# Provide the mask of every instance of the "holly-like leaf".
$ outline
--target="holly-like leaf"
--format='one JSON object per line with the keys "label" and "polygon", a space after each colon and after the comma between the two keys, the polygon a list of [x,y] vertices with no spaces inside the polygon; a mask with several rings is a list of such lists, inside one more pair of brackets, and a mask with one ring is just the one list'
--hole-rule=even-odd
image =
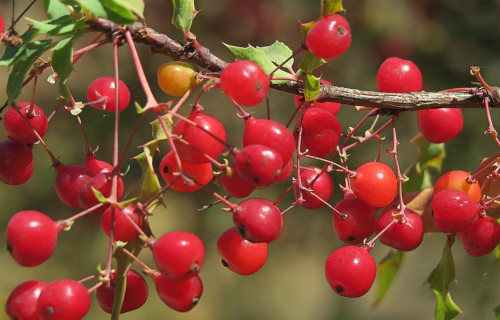
{"label": "holly-like leaf", "polygon": [[52,36],[63,36],[77,31],[82,29],[84,25],[85,21],[84,19],[74,20],[72,16],[63,16],[54,20],[38,21],[33,19],[27,18],[33,26],[33,28],[43,33],[48,34]]}
{"label": "holly-like leaf", "polygon": [[449,235],[446,242],[443,250],[442,257],[436,268],[432,271],[427,280],[437,299],[435,314],[435,319],[444,320],[448,320],[455,319],[461,311],[451,298],[448,287],[455,279],[455,266],[451,249],[455,239],[455,235]]}
{"label": "holly-like leaf", "polygon": [[342,4],[342,0],[322,0],[321,3],[321,15],[324,16],[344,11],[343,5]]}
{"label": "holly-like leaf", "polygon": [[69,76],[73,70],[73,49],[75,40],[84,34],[81,30],[68,37],[59,41],[53,50],[52,63],[52,67],[59,77],[59,85],[60,91],[62,96],[67,97],[68,93],[66,87],[66,83]]}
{"label": "holly-like leaf", "polygon": [[392,284],[395,277],[403,263],[404,259],[404,253],[401,251],[392,249],[383,259],[377,266],[377,286],[375,299],[374,306],[378,305],[382,300],[388,291]]}
{"label": "holly-like leaf", "polygon": [[71,12],[68,7],[59,1],[57,0],[44,0],[45,11],[50,19],[56,19],[60,18],[64,16],[70,16]]}
{"label": "holly-like leaf", "polygon": [[[162,125],[159,120],[158,118],[150,123],[152,129],[152,133],[153,139],[158,140],[162,140],[167,139],[167,135],[166,135]],[[166,126],[168,131],[172,133],[173,125],[173,121],[171,117],[167,115],[162,116],[162,117]]]}
{"label": "holly-like leaf", "polygon": [[265,52],[268,57],[269,57],[271,61],[277,65],[282,65],[283,68],[290,68],[293,66],[294,60],[293,58],[289,59],[293,54],[293,51],[286,45],[282,42],[276,40],[272,45],[263,47],[257,47]]}
{"label": "holly-like leaf", "polygon": [[8,104],[12,103],[19,95],[21,92],[25,76],[32,67],[36,60],[51,47],[52,41],[48,39],[45,40],[35,41],[27,44],[26,47],[17,58],[13,68],[9,76],[7,86]]}
{"label": "holly-like leaf", "polygon": [[304,89],[304,97],[306,101],[311,101],[315,100],[315,99],[321,91],[320,84],[320,78],[315,76],[311,74],[306,74],[305,84]]}
{"label": "holly-like leaf", "polygon": [[[276,42],[268,47],[255,47],[250,45],[246,47],[239,47],[227,44],[225,45],[238,60],[250,60],[260,65],[266,73],[270,73],[276,69],[278,65],[287,59],[292,55],[292,51],[284,44],[280,42]],[[279,69],[274,73],[274,77],[290,78],[294,78],[293,75],[283,70]],[[272,83],[283,83],[288,82],[285,80],[273,80]],[[277,52],[272,52],[274,48],[279,48]]]}
{"label": "holly-like leaf", "polygon": [[194,0],[172,0],[173,6],[173,13],[171,22],[175,27],[184,33],[190,32],[191,26],[195,16],[196,12],[194,4]]}
{"label": "holly-like leaf", "polygon": [[[161,186],[158,178],[154,170],[153,165],[153,158],[154,154],[157,150],[158,146],[158,141],[154,140],[143,146],[143,152],[133,158],[137,160],[142,169],[142,173],[140,185],[140,189],[138,197],[138,201],[143,203],[147,201],[154,196],[161,190]],[[157,199],[150,204],[146,209],[152,211],[158,204],[163,203],[161,194]]]}
{"label": "holly-like leaf", "polygon": [[30,42],[36,35],[36,30],[30,27],[21,37],[23,44],[19,46],[15,46],[9,43],[6,48],[2,57],[0,60],[0,66],[10,66],[17,61],[17,60],[23,53]]}

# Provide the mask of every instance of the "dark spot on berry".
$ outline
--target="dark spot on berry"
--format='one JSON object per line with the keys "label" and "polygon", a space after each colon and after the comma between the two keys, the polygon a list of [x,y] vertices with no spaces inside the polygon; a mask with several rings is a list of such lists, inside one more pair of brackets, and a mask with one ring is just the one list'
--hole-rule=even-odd
{"label": "dark spot on berry", "polygon": [[335,291],[340,294],[340,293],[344,292],[344,288],[342,286],[338,285],[336,286],[335,287]]}
{"label": "dark spot on berry", "polygon": [[194,297],[191,302],[191,305],[195,306],[199,301],[201,299],[198,297]]}
{"label": "dark spot on berry", "polygon": [[349,236],[347,240],[350,242],[352,242],[356,239],[355,236]]}
{"label": "dark spot on berry", "polygon": [[261,82],[256,82],[255,85],[255,89],[258,91],[262,90],[263,87]]}
{"label": "dark spot on berry", "polygon": [[11,254],[13,251],[13,247],[9,244],[11,243],[7,243],[7,249]]}
{"label": "dark spot on berry", "polygon": [[341,36],[345,35],[347,33],[344,27],[343,26],[339,26],[337,30],[338,31],[338,35]]}
{"label": "dark spot on berry", "polygon": [[53,306],[50,306],[45,309],[45,313],[46,315],[50,315],[54,314],[55,311]]}
{"label": "dark spot on berry", "polygon": [[224,267],[228,267],[229,266],[227,262],[223,259],[221,259],[221,262]]}
{"label": "dark spot on berry", "polygon": [[196,263],[195,263],[191,266],[190,271],[193,273],[197,273],[200,269],[199,265]]}

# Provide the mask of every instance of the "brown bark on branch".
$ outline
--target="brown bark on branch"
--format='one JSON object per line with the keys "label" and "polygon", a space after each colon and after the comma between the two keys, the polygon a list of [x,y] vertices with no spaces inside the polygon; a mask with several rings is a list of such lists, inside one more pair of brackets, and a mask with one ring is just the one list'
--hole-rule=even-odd
{"label": "brown bark on branch", "polygon": [[[331,101],[356,106],[379,108],[389,113],[413,110],[443,108],[480,108],[484,107],[483,97],[487,95],[484,90],[478,90],[474,93],[464,91],[458,92],[416,92],[400,94],[396,93],[384,93],[372,91],[366,91],[335,86],[322,85],[321,101]],[[199,44],[196,40],[183,44],[140,23],[135,23],[128,27],[135,42],[145,44],[151,48],[152,52],[166,55],[176,60],[183,60],[197,65],[211,72],[221,72],[229,63],[221,59]],[[122,26],[117,26],[108,20],[102,19],[97,19],[88,22],[89,29],[100,31],[111,36],[124,30]],[[292,81],[285,84],[272,84],[271,88],[296,94],[300,94],[302,90],[300,83]],[[491,107],[499,107],[492,103]]]}

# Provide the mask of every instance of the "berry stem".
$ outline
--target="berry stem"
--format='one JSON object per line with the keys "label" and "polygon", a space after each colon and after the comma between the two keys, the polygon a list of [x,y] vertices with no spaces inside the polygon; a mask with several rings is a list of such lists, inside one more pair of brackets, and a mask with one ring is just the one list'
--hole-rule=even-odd
{"label": "berry stem", "polygon": [[374,247],[375,240],[376,241],[377,241],[379,237],[383,235],[393,224],[397,222],[398,219],[396,218],[391,221],[391,222],[387,224],[387,226],[378,233],[367,243],[364,245],[366,246],[370,249]]}
{"label": "berry stem", "polygon": [[395,164],[398,184],[399,204],[400,210],[400,214],[403,218],[403,222],[405,219],[405,213],[406,207],[403,198],[403,192],[402,183],[406,180],[402,176],[398,159],[397,153],[397,147],[399,143],[397,139],[397,132],[395,124],[397,117],[396,115],[392,117],[392,127],[393,143],[392,141],[393,149],[387,152],[393,155]]}

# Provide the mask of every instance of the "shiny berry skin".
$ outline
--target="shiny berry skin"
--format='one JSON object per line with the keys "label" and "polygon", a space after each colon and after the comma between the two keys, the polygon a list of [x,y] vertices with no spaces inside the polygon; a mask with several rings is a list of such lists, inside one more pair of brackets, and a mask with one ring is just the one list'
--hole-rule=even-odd
{"label": "shiny berry skin", "polygon": [[434,187],[434,194],[435,194],[442,190],[457,190],[465,192],[473,201],[479,203],[481,199],[481,187],[477,181],[470,183],[467,180],[469,173],[461,170],[454,170],[448,172],[444,174],[435,182]]}
{"label": "shiny berry skin", "polygon": [[0,15],[0,34],[1,36],[4,32],[5,24],[4,25],[4,20],[2,15]]}
{"label": "shiny berry skin", "polygon": [[278,182],[286,180],[291,174],[294,168],[294,160],[292,156],[291,158],[290,158],[283,164],[280,175],[277,177],[275,182]]}
{"label": "shiny berry skin", "polygon": [[439,109],[418,110],[418,128],[425,139],[433,143],[441,143],[449,141],[458,135],[461,131],[463,127],[463,117],[461,109],[457,108],[443,108]]}
{"label": "shiny berry skin", "polygon": [[410,92],[416,92],[421,91],[422,85],[422,77],[420,69],[412,61],[406,60],[396,57],[392,57],[385,60],[381,65],[377,73],[377,87],[380,92],[405,93]]}
{"label": "shiny berry skin", "polygon": [[397,190],[397,179],[392,169],[386,164],[379,162],[369,162],[360,166],[356,171],[357,175],[351,179],[351,188],[355,195],[368,204],[376,208],[389,205],[395,197]]}
{"label": "shiny berry skin", "polygon": [[295,150],[295,143],[293,135],[285,126],[278,122],[266,119],[258,119],[254,117],[251,117],[245,120],[245,129],[243,137],[243,146],[258,144],[266,146],[278,152],[284,161],[286,161],[291,158]]}
{"label": "shiny berry skin", "polygon": [[[332,180],[327,172],[321,172],[321,168],[309,167],[300,168],[300,176],[302,187],[312,190],[312,193],[307,190],[299,190],[297,182],[293,184],[296,200],[298,197],[300,192],[304,201],[300,204],[303,208],[310,209],[316,209],[325,205],[325,202],[329,201],[333,193],[334,187]],[[312,183],[313,179],[315,183]]]}
{"label": "shiny berry skin", "polygon": [[459,239],[467,253],[473,256],[479,257],[487,254],[494,250],[499,243],[500,237],[500,226],[497,220],[490,216],[480,216],[472,222],[468,227],[458,233]]}
{"label": "shiny berry skin", "polygon": [[[125,290],[125,294],[122,307],[119,313],[124,313],[135,310],[143,306],[147,299],[149,291],[147,283],[140,273],[132,269],[128,269],[126,277],[127,277]],[[116,279],[116,269],[110,276],[110,282],[104,284],[97,288],[96,293],[96,299],[99,305],[105,312],[112,313],[113,301],[115,293]]]}
{"label": "shiny berry skin", "polygon": [[348,21],[343,16],[336,14],[332,14],[330,15],[324,16],[320,19],[317,22],[308,32],[306,36],[306,45],[308,50],[317,57],[324,59],[331,59],[340,55],[346,51],[350,47],[351,41],[351,30]]}
{"label": "shiny berry skin", "polygon": [[46,287],[47,283],[42,281],[34,280],[30,280],[18,285],[10,294],[6,303],[6,313],[9,315],[11,319],[24,320],[39,320],[37,308],[38,299],[42,290]]}
{"label": "shiny berry skin", "polygon": [[371,288],[376,276],[376,262],[369,252],[368,248],[364,246],[347,246],[334,250],[327,259],[325,267],[325,274],[328,282],[333,290],[339,295],[353,298],[363,296]]}
{"label": "shiny berry skin", "polygon": [[83,165],[70,165],[66,166],[61,164],[55,168],[57,172],[55,183],[55,189],[57,194],[63,203],[70,207],[79,207],[78,197],[81,189],[94,175],[93,171],[90,168]]}
{"label": "shiny berry skin", "polygon": [[221,177],[221,183],[224,189],[229,195],[233,197],[242,198],[246,197],[256,188],[254,184],[240,176],[238,172],[234,169],[234,165],[231,165],[230,169],[230,174],[224,172]]}
{"label": "shiny berry skin", "polygon": [[462,231],[470,225],[474,219],[476,219],[481,209],[479,205],[472,200],[470,198],[466,193],[456,190],[442,190],[434,195],[432,202],[433,218],[434,224],[436,228],[443,232],[452,233]]}
{"label": "shiny berry skin", "polygon": [[90,308],[91,301],[90,296],[85,286],[77,281],[69,279],[61,279],[48,284],[42,291],[39,298],[37,307],[39,316],[41,320],[80,320],[85,316]]}
{"label": "shiny berry skin", "polygon": [[107,162],[101,160],[97,160],[94,156],[86,156],[85,161],[83,165],[88,168],[92,171],[93,175],[96,175],[102,172],[110,172],[113,170],[113,166]]}
{"label": "shiny berry skin", "polygon": [[333,224],[335,232],[340,240],[352,244],[357,244],[362,243],[364,239],[368,238],[375,230],[375,224],[376,218],[373,208],[357,197],[351,197],[340,200],[336,205],[335,208],[338,212],[333,211]]}
{"label": "shiny berry skin", "polygon": [[6,236],[7,248],[10,253],[16,262],[25,267],[31,267],[39,265],[48,259],[53,253],[56,246],[58,234],[61,229],[59,225],[54,222],[50,217],[41,212],[33,210],[24,210],[16,213],[11,217],[7,225]]}
{"label": "shiny berry skin", "polygon": [[158,84],[161,90],[171,96],[180,97],[196,85],[196,76],[197,70],[191,65],[185,62],[179,61],[175,61],[171,62],[165,63],[158,68],[157,73]]}
{"label": "shiny berry skin", "polygon": [[199,237],[192,233],[184,231],[172,231],[163,235],[150,245],[153,255],[153,257],[159,271],[167,277],[174,280],[184,280],[196,274],[201,270],[205,256],[205,247]]}
{"label": "shiny berry skin", "polygon": [[222,264],[230,270],[241,275],[249,275],[258,271],[264,264],[267,258],[268,252],[268,248],[267,243],[254,243],[242,238],[237,229],[233,227],[221,234],[217,242],[217,251],[222,259]]}
{"label": "shiny berry skin", "polygon": [[258,104],[266,97],[269,87],[269,77],[259,65],[251,61],[244,60],[240,60],[231,63],[222,71],[220,79],[220,88],[230,99],[239,105],[246,106],[254,106]]}
{"label": "shiny berry skin", "polygon": [[[320,108],[325,110],[329,112],[334,116],[339,112],[341,107],[341,103],[331,102],[327,101],[323,102],[314,101],[309,107]],[[304,99],[304,97],[296,94],[295,98],[295,102],[297,107],[299,107]],[[320,81],[321,84],[333,85],[332,83],[326,80],[322,79]]]}
{"label": "shiny berry skin", "polygon": [[9,140],[0,142],[0,181],[6,184],[13,185],[19,185],[23,184],[29,180],[33,174],[34,168],[32,149],[25,144],[19,143]]}
{"label": "shiny berry skin", "polygon": [[250,198],[238,204],[233,214],[233,221],[238,229],[242,237],[254,243],[261,242],[269,243],[277,239],[281,233],[283,226],[283,218],[279,209],[269,200],[261,198]]}
{"label": "shiny berry skin", "polygon": [[234,167],[240,176],[247,180],[252,182],[257,187],[262,188],[266,187],[275,182],[280,175],[283,164],[283,160],[280,154],[275,150],[260,144],[246,145],[242,150],[235,150],[233,154],[234,160]]}
{"label": "shiny berry skin", "polygon": [[[111,196],[113,180],[110,172],[102,172],[89,179],[81,188],[78,197],[78,201],[81,208],[87,209],[99,204],[99,200],[96,197],[93,190],[94,189],[100,192],[104,198],[108,198]],[[124,189],[124,184],[122,179],[118,176],[117,189],[117,200],[119,201],[123,195]],[[96,214],[102,214],[108,205],[106,204],[95,210],[91,211]]]}
{"label": "shiny berry skin", "polygon": [[[27,102],[18,102],[16,107],[20,107],[18,111],[12,107],[9,107],[6,111],[3,119],[4,131],[9,139],[21,143],[34,143],[38,141],[38,139],[32,130],[34,129],[40,137],[43,137],[48,127],[48,121],[45,112],[38,105]],[[31,128],[26,121],[26,119],[31,124]]]}
{"label": "shiny berry skin", "polygon": [[[100,77],[92,82],[89,86],[87,92],[87,99],[91,106],[97,109],[106,111],[115,112],[117,107],[116,96],[116,86],[114,77]],[[123,81],[119,80],[118,92],[119,96],[118,105],[118,110],[121,112],[127,107],[130,101],[130,92],[127,86]]]}
{"label": "shiny berry skin", "polygon": [[298,143],[300,126],[302,126],[301,151],[303,152],[307,149],[309,155],[320,157],[325,157],[335,150],[341,137],[341,127],[339,121],[330,112],[320,108],[313,108],[309,107],[299,119],[294,130],[294,136],[297,143]]}
{"label": "shiny berry skin", "polygon": [[175,153],[171,150],[161,161],[159,166],[160,172],[165,181],[170,184],[170,188],[180,192],[191,192],[199,190],[213,179],[213,171],[211,163],[202,163],[198,164],[181,161],[182,169],[184,173],[194,180],[191,184],[183,179],[183,177],[179,175],[179,168],[175,158]]}
{"label": "shiny berry skin", "polygon": [[219,120],[198,110],[192,112],[187,118],[191,121],[197,124],[197,127],[185,121],[181,120],[174,126],[173,133],[189,143],[186,144],[176,139],[174,141],[175,146],[181,160],[185,162],[196,163],[206,163],[210,161],[202,154],[205,153],[213,159],[217,159],[224,149],[226,140],[226,132],[223,126]]}
{"label": "shiny berry skin", "polygon": [[380,233],[390,222],[397,218],[397,222],[393,223],[379,238],[380,242],[388,246],[401,251],[411,251],[417,248],[422,242],[424,234],[424,224],[422,218],[416,213],[410,209],[406,209],[404,219],[402,215],[396,216],[393,215],[400,213],[400,209],[394,208],[389,208],[382,212],[382,213],[378,218],[376,222],[375,229],[376,233]]}
{"label": "shiny berry skin", "polygon": [[187,312],[196,306],[200,299],[203,292],[203,285],[199,275],[194,275],[184,280],[179,281],[173,280],[161,273],[157,273],[152,277],[158,294],[161,300],[168,306],[174,310],[180,312]]}
{"label": "shiny berry skin", "polygon": [[[114,239],[118,241],[127,242],[137,237],[139,233],[132,222],[125,216],[127,216],[140,228],[142,228],[143,221],[143,217],[141,213],[139,213],[133,205],[131,205],[121,208],[114,208]],[[101,219],[101,227],[104,232],[110,237],[111,229],[112,207],[108,207],[104,212]]]}

